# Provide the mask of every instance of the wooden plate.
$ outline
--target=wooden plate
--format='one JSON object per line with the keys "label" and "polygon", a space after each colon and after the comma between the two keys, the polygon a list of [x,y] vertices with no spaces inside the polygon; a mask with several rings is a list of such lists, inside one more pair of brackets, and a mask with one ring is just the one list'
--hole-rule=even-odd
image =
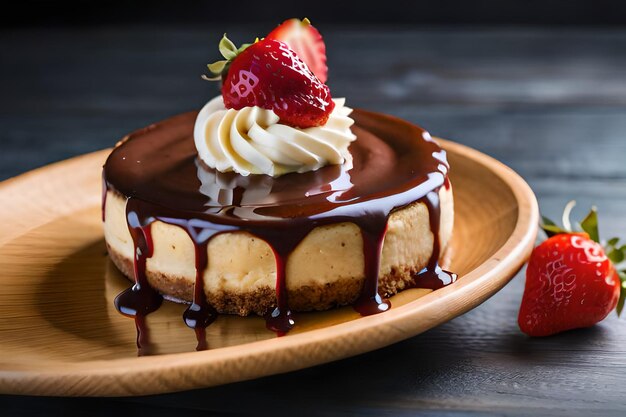
{"label": "wooden plate", "polygon": [[360,317],[350,308],[299,315],[298,326],[288,335],[280,338],[265,329],[263,319],[222,316],[206,330],[210,350],[196,352],[196,335],[181,322],[183,306],[168,302],[147,320],[155,355],[137,357],[135,322],[115,312],[112,301],[116,294],[129,285],[107,258],[101,227],[101,166],[109,151],[105,150],[71,159],[30,172],[0,184],[0,351],[0,393],[45,395],[136,395],[169,392],[216,385],[299,369],[370,351],[410,337],[451,319],[477,306],[505,285],[527,259],[537,233],[538,213],[536,200],[530,188],[516,173],[495,160],[470,148],[447,141],[441,141],[449,153],[455,194],[456,216],[450,269],[460,274],[460,279],[454,284],[434,292],[427,290],[408,290],[392,298],[392,310],[375,316]]}

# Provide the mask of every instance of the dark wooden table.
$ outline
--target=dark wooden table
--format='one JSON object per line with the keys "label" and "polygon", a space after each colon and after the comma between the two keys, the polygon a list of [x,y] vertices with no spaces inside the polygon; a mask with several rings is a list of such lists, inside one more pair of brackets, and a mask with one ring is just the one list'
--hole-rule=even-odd
{"label": "dark wooden table", "polygon": [[[557,217],[566,201],[575,197],[583,209],[594,203],[599,206],[603,236],[626,234],[626,30],[472,29],[340,28],[322,27],[329,48],[330,83],[334,96],[347,96],[349,105],[387,112],[420,124],[438,136],[452,139],[493,155],[519,172],[535,190],[544,214]],[[516,321],[524,280],[522,272],[506,288],[478,308],[446,324],[404,342],[371,353],[306,370],[203,390],[140,398],[92,399],[35,398],[0,396],[0,415],[64,415],[81,409],[85,415],[109,415],[120,412],[154,416],[223,414],[320,415],[414,415],[419,411],[432,416],[469,415],[626,415],[626,319],[619,320],[613,315],[596,327],[541,339],[530,339],[519,332]],[[218,92],[216,86],[199,80],[205,63],[217,58],[216,44],[225,29],[239,43],[263,32],[254,28],[174,28],[122,26],[91,29],[17,29],[0,31],[0,180],[45,164],[112,145],[125,133],[172,114],[197,108]]]}

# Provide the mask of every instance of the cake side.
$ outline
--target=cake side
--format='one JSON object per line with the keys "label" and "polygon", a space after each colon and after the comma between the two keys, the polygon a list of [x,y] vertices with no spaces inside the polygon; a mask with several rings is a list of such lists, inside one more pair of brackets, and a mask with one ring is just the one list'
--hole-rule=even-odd
{"label": "cake side", "polygon": [[[355,224],[345,222],[318,227],[306,236],[289,257],[287,263],[287,287],[290,308],[296,311],[323,310],[339,305],[351,304],[360,294],[364,280],[364,256],[361,232]],[[239,231],[223,233],[214,237],[208,245],[209,264],[204,273],[204,290],[208,301],[218,312],[245,315],[252,313],[263,314],[276,305],[276,264],[273,252],[266,242],[246,232]],[[426,267],[433,251],[433,236],[429,222],[429,211],[423,203],[417,202],[393,212],[389,217],[387,234],[383,245],[379,273],[379,294],[390,296],[402,290],[412,281],[415,274]],[[166,296],[188,302],[192,299],[195,276],[193,242],[182,228],[157,221],[152,224],[153,256],[147,260],[146,273],[150,285]],[[125,208],[126,198],[111,189],[107,195],[104,226],[105,236],[111,259],[126,276],[133,280],[133,242],[126,223]],[[441,187],[439,192],[441,212],[439,239],[443,253],[451,238],[454,213],[452,188]]]}

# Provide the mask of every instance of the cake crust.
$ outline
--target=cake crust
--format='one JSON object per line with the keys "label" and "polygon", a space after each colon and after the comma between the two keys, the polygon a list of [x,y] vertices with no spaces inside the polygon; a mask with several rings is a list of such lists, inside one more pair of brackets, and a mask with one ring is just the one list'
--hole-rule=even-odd
{"label": "cake crust", "polygon": [[[293,311],[320,311],[351,304],[356,300],[362,290],[364,279],[352,279],[330,282],[317,285],[306,285],[296,289],[288,290],[289,304]],[[276,306],[276,293],[274,287],[265,286],[246,292],[236,292],[223,290],[207,294],[207,301],[220,313],[231,314],[245,316],[252,314],[263,315]],[[157,271],[147,270],[146,275],[151,286],[172,301],[190,303],[193,296],[193,284],[183,277]],[[406,288],[412,281],[413,277],[419,270],[414,267],[403,266],[391,268],[390,272],[379,277],[379,293],[385,297],[391,297]],[[120,253],[107,244],[110,259],[113,263],[129,280],[133,281],[133,261]]]}

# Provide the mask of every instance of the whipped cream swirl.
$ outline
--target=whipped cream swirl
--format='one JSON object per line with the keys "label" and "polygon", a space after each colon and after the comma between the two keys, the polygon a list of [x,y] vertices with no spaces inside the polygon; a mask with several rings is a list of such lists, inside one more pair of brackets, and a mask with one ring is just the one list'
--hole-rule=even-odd
{"label": "whipped cream swirl", "polygon": [[344,105],[345,99],[334,99],[335,107],[325,125],[301,129],[281,124],[277,115],[273,111],[257,107],[246,107],[239,110],[225,108],[222,97],[217,96],[206,104],[198,114],[194,129],[194,140],[200,159],[209,166],[221,172],[234,171],[245,176],[252,174],[265,174],[275,177],[292,172],[304,172],[316,170],[326,165],[343,163],[349,158],[348,145],[357,138],[349,128],[355,122],[348,116],[353,110]]}

